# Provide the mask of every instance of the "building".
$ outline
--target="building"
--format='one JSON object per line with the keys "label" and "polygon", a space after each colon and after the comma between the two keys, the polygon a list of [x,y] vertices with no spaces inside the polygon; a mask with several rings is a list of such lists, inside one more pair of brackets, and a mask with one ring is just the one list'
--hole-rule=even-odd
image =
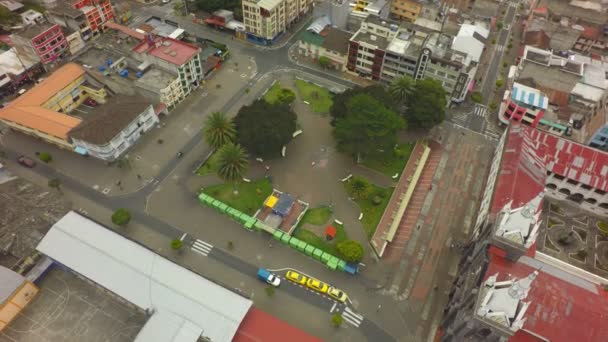
{"label": "building", "polygon": [[453,49],[469,56],[473,62],[478,64],[485,48],[486,41],[489,36],[489,30],[486,28],[479,25],[463,24],[460,29],[452,44],[452,49]]}
{"label": "building", "polygon": [[312,59],[316,62],[321,57],[328,58],[331,64],[330,68],[342,71],[346,70],[348,48],[349,44],[349,40],[352,34],[348,32],[331,27],[328,20],[321,23],[318,28],[314,23],[306,30],[302,32],[298,37],[298,53],[308,58]]}
{"label": "building", "polygon": [[607,154],[518,123],[512,123],[500,141],[495,154],[471,240],[464,247],[458,275],[453,284],[440,330],[441,341],[580,341],[603,341],[608,329],[603,323],[608,309],[608,299],[604,293],[607,281],[606,261],[602,251],[596,251],[596,238],[601,235],[595,226],[585,226],[583,221],[579,227],[563,224],[568,215],[575,216],[574,220],[590,220],[591,215],[606,216],[608,208],[606,168],[608,158]]}
{"label": "building", "polygon": [[257,43],[265,45],[271,44],[292,25],[298,21],[312,10],[312,0],[244,0],[242,4],[243,17],[248,40]]}
{"label": "building", "polygon": [[39,290],[38,287],[21,275],[5,267],[0,266],[0,331],[2,331],[29,303],[35,297]]}
{"label": "building", "polygon": [[0,6],[2,6],[6,8],[11,12],[17,12],[25,6],[20,2],[11,0],[1,0],[0,2]]}
{"label": "building", "polygon": [[68,44],[69,51],[71,55],[75,55],[76,54],[84,49],[86,45],[80,32],[78,31],[74,31],[70,29],[66,29],[66,40]]}
{"label": "building", "polygon": [[37,59],[32,59],[27,56],[21,55],[18,54],[16,48],[12,48],[7,51],[2,52],[0,55],[0,88],[9,87],[17,87],[25,80],[34,78],[34,76],[40,73],[39,67],[40,65]]}
{"label": "building", "polygon": [[93,37],[97,36],[104,28],[106,23],[112,22],[115,16],[113,8],[110,0],[73,0],[71,6],[75,9],[82,11],[84,14]]}
{"label": "building", "polygon": [[160,121],[151,103],[142,97],[132,96],[113,96],[105,103],[88,114],[92,117],[82,122],[68,133],[77,152],[86,155],[90,155],[99,159],[111,161],[118,159],[123,153],[136,143],[139,138],[146,132],[152,129]]}
{"label": "building", "polygon": [[83,11],[74,8],[66,3],[62,2],[51,8],[49,8],[46,14],[50,22],[57,24],[67,29],[80,33],[82,37],[82,40],[86,41],[92,38],[93,34],[92,30]]}
{"label": "building", "polygon": [[516,84],[506,92],[498,114],[501,121],[506,124],[513,120],[546,130],[558,135],[564,135],[582,144],[592,144],[596,148],[607,149],[608,144],[603,136],[608,118],[608,58],[592,58],[575,54],[565,56],[555,55],[549,50],[544,50],[530,46],[526,46],[515,74]]}
{"label": "building", "polygon": [[46,20],[42,14],[41,13],[31,9],[29,9],[20,14],[23,23],[27,26],[41,24],[45,22]]}
{"label": "building", "polygon": [[30,26],[23,31],[12,33],[11,39],[18,50],[29,56],[37,56],[43,64],[48,64],[68,56],[69,54],[69,48],[63,30],[60,25],[49,23],[42,23],[44,24]]}
{"label": "building", "polygon": [[415,1],[411,0],[392,0],[391,5],[391,15],[394,19],[405,20],[414,23],[417,19],[422,10],[423,6],[419,3]]}
{"label": "building", "polygon": [[201,85],[205,75],[203,69],[201,54],[201,49],[194,45],[170,38],[157,38],[152,35],[148,35],[142,42],[133,49],[141,60],[177,75],[180,87],[180,93],[176,95],[180,101]]}
{"label": "building", "polygon": [[458,102],[463,101],[470,88],[477,69],[477,62],[470,56],[465,53],[453,49],[450,39],[446,36],[424,27],[409,23],[400,23],[393,21],[387,21],[371,15],[365,19],[360,28],[350,39],[347,62],[347,71],[360,77],[366,78],[377,81],[385,85],[389,85],[397,78],[407,75],[415,79],[431,78],[440,82],[452,100]]}

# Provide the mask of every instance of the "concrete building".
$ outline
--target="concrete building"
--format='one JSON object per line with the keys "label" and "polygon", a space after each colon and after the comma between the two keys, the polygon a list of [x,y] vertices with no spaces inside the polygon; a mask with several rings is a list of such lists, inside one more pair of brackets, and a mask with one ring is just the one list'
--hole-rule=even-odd
{"label": "concrete building", "polygon": [[37,56],[43,64],[47,64],[68,56],[69,54],[69,48],[62,27],[56,24],[44,23],[42,24],[30,26],[23,31],[12,33],[11,39],[18,50],[29,56]]}
{"label": "concrete building", "polygon": [[293,24],[302,18],[312,10],[312,0],[246,0],[242,2],[243,18],[248,40],[259,44],[268,45],[272,43]]}
{"label": "concrete building", "polygon": [[31,9],[29,9],[22,13],[20,13],[21,19],[22,17],[22,22],[27,26],[35,25],[44,23],[46,20],[42,14],[41,13]]}
{"label": "concrete building", "polygon": [[82,37],[80,32],[76,31],[72,31],[71,29],[66,29],[66,40],[68,44],[70,54],[74,55],[81,51],[86,47],[85,42]]}
{"label": "concrete building", "polygon": [[[5,267],[0,266],[0,331],[7,327],[10,323],[35,297],[39,290],[38,287],[21,275]],[[3,167],[0,163],[0,169]]]}
{"label": "concrete building", "polygon": [[546,130],[558,135],[564,135],[582,144],[592,144],[596,148],[607,149],[608,143],[603,136],[608,118],[608,59],[603,58],[595,59],[573,53],[567,57],[555,55],[549,50],[545,50],[530,46],[526,46],[514,77],[517,81],[512,88],[507,91],[498,114],[500,121],[506,124],[513,120]]}
{"label": "concrete building", "polygon": [[422,4],[412,0],[392,0],[390,10],[392,18],[402,20],[406,20],[412,23],[416,21],[423,8]]}
{"label": "concrete building", "polygon": [[347,70],[355,75],[377,81],[385,85],[391,84],[396,78],[407,75],[415,79],[431,78],[440,82],[452,100],[458,102],[463,101],[469,89],[477,68],[477,63],[469,55],[452,49],[449,37],[415,24],[386,21],[374,16],[369,16],[350,40],[348,55]]}
{"label": "concrete building", "polygon": [[[606,261],[595,252],[595,241],[577,243],[571,254],[559,252],[557,245],[567,249],[570,244],[563,236],[584,241],[595,234],[596,227],[578,230],[564,225],[555,227],[556,211],[562,205],[568,205],[569,210],[585,209],[602,216],[607,214],[608,204],[606,196],[606,154],[518,123],[512,123],[503,136],[497,148],[472,237],[465,245],[457,276],[454,281],[440,330],[442,341],[553,341],[557,342],[602,340],[608,331],[603,323],[608,304],[605,294],[606,272],[603,267]],[[556,202],[567,198],[571,204]],[[604,204],[589,199],[599,197]],[[555,176],[560,177],[559,185],[555,184]],[[566,189],[576,189],[577,196]],[[582,262],[570,256],[575,254]],[[593,266],[586,263],[590,258]],[[588,217],[581,212],[581,217]]]}
{"label": "concrete building", "polygon": [[19,55],[14,47],[0,54],[0,88],[7,86],[12,86],[16,87],[23,80],[32,78],[33,75],[38,73],[36,66],[39,66],[39,62],[37,58],[29,58],[25,55]]}
{"label": "concrete building", "polygon": [[68,3],[61,2],[53,8],[48,9],[46,15],[49,21],[71,30],[76,31],[80,33],[84,41],[88,41],[93,35],[92,30],[83,11],[74,8],[67,4]]}
{"label": "concrete building", "polygon": [[88,114],[91,118],[82,122],[68,133],[73,144],[79,153],[93,156],[99,159],[111,161],[118,159],[127,150],[136,143],[140,136],[154,127],[160,121],[148,99],[135,96],[118,96],[110,97],[103,105],[96,108]]}
{"label": "concrete building", "polygon": [[83,12],[93,36],[97,36],[104,28],[106,23],[112,22],[115,16],[113,8],[110,0],[73,0],[71,4],[72,7]]}
{"label": "concrete building", "polygon": [[331,27],[327,21],[327,24],[323,23],[324,26],[317,28],[312,25],[298,36],[298,53],[303,56],[318,61],[321,56],[329,59],[331,63],[330,68],[342,71],[346,70],[348,48],[349,44],[349,40],[352,34],[348,32]]}

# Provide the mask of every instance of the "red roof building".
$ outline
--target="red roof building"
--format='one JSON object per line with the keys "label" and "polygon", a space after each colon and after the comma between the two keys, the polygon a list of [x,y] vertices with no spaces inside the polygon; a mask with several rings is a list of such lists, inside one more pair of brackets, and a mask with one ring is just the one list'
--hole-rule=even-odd
{"label": "red roof building", "polygon": [[72,3],[72,7],[80,10],[85,14],[88,24],[94,35],[101,31],[106,23],[114,20],[114,11],[110,0],[74,0]]}
{"label": "red roof building", "polygon": [[[608,184],[608,154],[518,123],[512,123],[501,140],[493,161],[472,240],[465,246],[458,275],[455,279],[441,329],[441,341],[492,341],[502,339],[512,342],[545,341],[557,342],[584,341],[604,341],[608,335],[608,326],[604,323],[608,314],[608,291],[604,290],[608,273],[574,261],[548,249],[545,243],[550,235],[550,226],[543,210],[546,201],[571,200],[574,209],[587,216],[599,211],[605,215],[606,195]],[[590,249],[590,257],[597,257],[595,249]]]}
{"label": "red roof building", "polygon": [[269,314],[254,307],[252,307],[248,312],[242,322],[233,339],[233,342],[282,342],[286,341],[303,342],[321,342],[322,340],[310,335],[303,331],[290,325],[287,323]]}

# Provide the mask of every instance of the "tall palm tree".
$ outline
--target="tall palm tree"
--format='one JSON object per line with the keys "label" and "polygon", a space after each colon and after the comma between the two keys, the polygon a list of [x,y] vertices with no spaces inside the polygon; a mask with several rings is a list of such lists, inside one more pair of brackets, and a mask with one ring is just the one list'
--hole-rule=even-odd
{"label": "tall palm tree", "polygon": [[205,120],[205,126],[203,130],[204,137],[207,143],[214,148],[219,148],[225,144],[234,140],[236,133],[235,125],[231,119],[227,118],[225,114],[221,112],[214,112]]}
{"label": "tall palm tree", "polygon": [[218,176],[226,182],[234,182],[234,191],[236,195],[238,193],[237,186],[238,181],[242,179],[243,175],[247,169],[248,165],[248,157],[246,152],[240,145],[228,142],[218,150]]}
{"label": "tall palm tree", "polygon": [[407,75],[403,75],[397,79],[390,85],[389,90],[390,94],[397,100],[404,104],[408,96],[412,93],[414,86],[414,81],[411,77]]}

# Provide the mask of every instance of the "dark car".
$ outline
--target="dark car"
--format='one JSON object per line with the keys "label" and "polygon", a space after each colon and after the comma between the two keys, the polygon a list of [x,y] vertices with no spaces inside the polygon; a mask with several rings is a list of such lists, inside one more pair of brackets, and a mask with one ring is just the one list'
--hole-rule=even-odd
{"label": "dark car", "polygon": [[31,168],[35,167],[36,163],[35,161],[30,158],[24,156],[20,156],[18,159],[19,164],[20,164],[26,167]]}
{"label": "dark car", "polygon": [[96,107],[98,104],[96,100],[95,102],[95,100],[91,98],[87,98],[84,102],[85,105],[92,107]]}

